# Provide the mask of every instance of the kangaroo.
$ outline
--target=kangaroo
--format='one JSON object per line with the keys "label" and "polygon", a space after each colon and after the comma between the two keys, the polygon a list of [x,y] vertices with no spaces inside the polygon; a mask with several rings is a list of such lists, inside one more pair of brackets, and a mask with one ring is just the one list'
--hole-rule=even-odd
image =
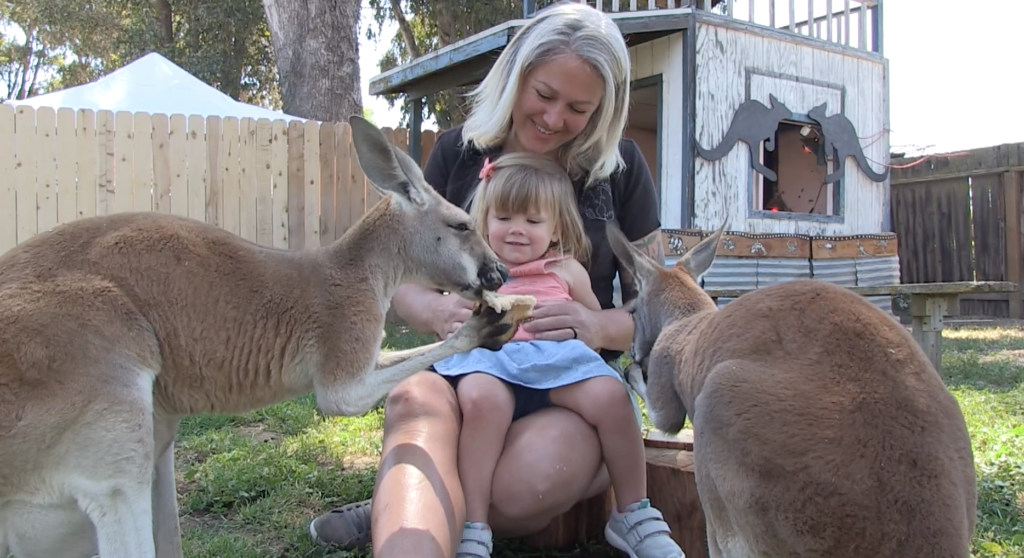
{"label": "kangaroo", "polygon": [[325,247],[291,251],[258,246],[210,224],[157,212],[123,213],[75,221],[38,235],[0,257],[0,557],[10,552],[19,558],[181,558],[172,446],[181,417],[201,413],[237,413],[265,406],[312,391],[320,411],[327,415],[359,415],[369,410],[400,381],[450,355],[479,346],[498,347],[513,335],[517,325],[482,303],[460,330],[443,342],[391,354],[380,354],[385,315],[395,288],[404,282],[419,282],[478,302],[501,285],[508,275],[464,211],[446,201],[427,184],[415,162],[385,139],[378,129],[360,117],[350,119],[357,156],[370,182],[385,196],[341,238]]}
{"label": "kangaroo", "polygon": [[889,169],[885,168],[882,173],[877,173],[870,167],[852,123],[842,114],[826,116],[826,102],[814,107],[808,112],[808,116],[820,124],[824,141],[824,151],[826,155],[836,154],[836,169],[826,177],[825,183],[832,183],[843,176],[845,164],[847,157],[853,157],[862,171],[875,182],[882,182],[888,177]]}
{"label": "kangaroo", "polygon": [[762,140],[766,141],[765,148],[769,151],[774,151],[776,133],[781,120],[792,118],[792,111],[770,93],[769,98],[771,108],[756,100],[751,99],[743,103],[736,112],[728,129],[717,147],[711,150],[704,149],[697,140],[695,144],[699,155],[706,160],[717,160],[728,154],[739,140],[747,143],[751,156],[751,164],[755,170],[772,181],[777,181],[776,173],[762,164],[754,154],[754,149]]}
{"label": "kangaroo", "polygon": [[719,310],[697,281],[713,263],[724,225],[680,258],[676,265],[666,269],[632,247],[615,225],[607,226],[612,250],[636,279],[639,294],[630,304],[635,327],[627,378],[646,403],[650,420],[661,432],[678,433],[688,416],[693,424],[695,480],[705,518],[710,558],[826,557],[833,558],[966,558],[974,528],[977,497],[971,444],[960,407],[909,332],[863,298],[837,285],[814,279],[782,283],[745,294]]}

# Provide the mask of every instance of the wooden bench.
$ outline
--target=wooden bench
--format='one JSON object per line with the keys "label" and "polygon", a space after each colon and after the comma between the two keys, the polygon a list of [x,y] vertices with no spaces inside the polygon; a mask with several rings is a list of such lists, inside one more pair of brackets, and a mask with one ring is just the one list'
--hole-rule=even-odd
{"label": "wooden bench", "polygon": [[[910,302],[909,312],[912,319],[912,335],[936,368],[941,375],[942,333],[945,317],[959,314],[959,296],[967,294],[992,293],[1017,293],[1018,287],[1014,282],[1000,281],[986,281],[966,282],[895,284],[886,285],[845,287],[850,291],[865,296],[909,296]],[[706,289],[707,294],[714,298],[736,298],[757,289]]]}

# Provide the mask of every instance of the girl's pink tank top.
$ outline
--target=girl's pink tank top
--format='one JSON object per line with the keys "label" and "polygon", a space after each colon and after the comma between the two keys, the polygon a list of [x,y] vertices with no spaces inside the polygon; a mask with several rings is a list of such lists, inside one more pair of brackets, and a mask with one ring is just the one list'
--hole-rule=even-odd
{"label": "girl's pink tank top", "polygon": [[[534,296],[538,302],[545,301],[572,301],[568,285],[560,276],[553,272],[545,269],[547,264],[565,259],[564,255],[560,254],[546,257],[514,267],[509,269],[509,280],[497,292],[501,294]],[[535,336],[520,327],[512,340],[533,340]]]}

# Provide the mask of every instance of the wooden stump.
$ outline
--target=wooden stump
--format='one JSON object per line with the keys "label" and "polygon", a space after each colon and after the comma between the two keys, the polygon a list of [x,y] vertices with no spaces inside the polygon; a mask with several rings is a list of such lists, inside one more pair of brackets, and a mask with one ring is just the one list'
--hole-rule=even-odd
{"label": "wooden stump", "polygon": [[692,437],[692,432],[685,431],[675,439],[650,436],[652,440],[645,440],[648,492],[652,504],[661,511],[673,534],[673,538],[681,547],[687,558],[708,558],[706,525],[695,482]]}
{"label": "wooden stump", "polygon": [[[685,431],[675,438],[652,432],[645,441],[647,488],[652,504],[662,512],[672,531],[673,538],[682,548],[688,558],[708,558],[705,521],[696,488],[693,465],[692,432]],[[521,539],[524,544],[532,548],[562,550],[593,541],[604,541],[604,528],[614,503],[614,492],[610,488],[605,493],[579,503],[567,512],[556,518],[544,530]]]}
{"label": "wooden stump", "polygon": [[522,542],[527,546],[539,549],[564,550],[572,548],[578,544],[596,540],[604,541],[604,528],[611,512],[613,501],[613,491],[609,489],[603,493],[578,503],[567,512],[554,519],[544,530],[523,538]]}

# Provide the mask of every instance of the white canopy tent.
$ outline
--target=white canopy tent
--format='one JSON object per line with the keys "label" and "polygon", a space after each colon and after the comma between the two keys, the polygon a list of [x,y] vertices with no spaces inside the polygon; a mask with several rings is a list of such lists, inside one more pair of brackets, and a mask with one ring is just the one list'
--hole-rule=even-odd
{"label": "white canopy tent", "polygon": [[304,119],[235,100],[192,75],[158,53],[150,53],[115,71],[93,82],[21,100],[10,100],[8,104],[42,107],[102,110],[188,115],[261,118],[304,121]]}

